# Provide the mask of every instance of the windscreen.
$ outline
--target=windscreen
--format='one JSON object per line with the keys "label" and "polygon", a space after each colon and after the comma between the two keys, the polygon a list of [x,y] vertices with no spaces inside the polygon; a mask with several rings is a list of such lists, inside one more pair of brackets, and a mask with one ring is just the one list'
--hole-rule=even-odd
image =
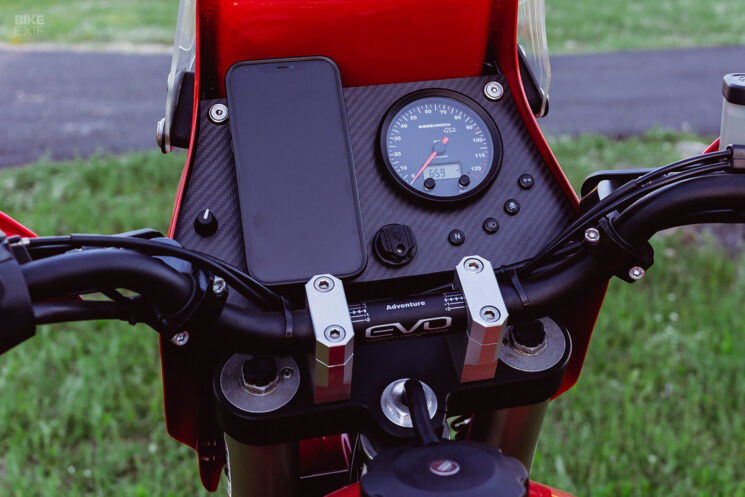
{"label": "windscreen", "polygon": [[527,62],[542,95],[542,104],[537,117],[541,117],[546,114],[548,102],[548,93],[551,75],[546,35],[545,20],[545,7],[544,0],[519,0],[518,18],[517,41],[525,56]]}

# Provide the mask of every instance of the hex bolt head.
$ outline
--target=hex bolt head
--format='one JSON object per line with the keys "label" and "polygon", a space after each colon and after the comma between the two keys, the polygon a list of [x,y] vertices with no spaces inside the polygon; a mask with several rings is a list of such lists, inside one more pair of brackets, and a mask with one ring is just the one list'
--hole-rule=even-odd
{"label": "hex bolt head", "polygon": [[639,266],[635,266],[630,269],[628,274],[631,279],[635,281],[641,280],[644,276],[645,274],[645,270]]}
{"label": "hex bolt head", "polygon": [[291,378],[294,374],[293,370],[288,367],[286,367],[281,370],[280,374],[282,378],[287,379]]}
{"label": "hex bolt head", "polygon": [[590,244],[593,245],[597,244],[600,240],[600,232],[595,228],[588,228],[584,234],[585,241]]}
{"label": "hex bolt head", "polygon": [[228,107],[223,104],[219,103],[211,106],[209,110],[209,118],[212,122],[216,124],[220,124],[224,122],[228,119]]}
{"label": "hex bolt head", "polygon": [[495,322],[499,320],[501,316],[500,312],[496,307],[490,306],[484,306],[480,311],[480,316],[484,321],[489,322]]}
{"label": "hex bolt head", "polygon": [[172,343],[179,347],[186,345],[188,343],[190,336],[187,331],[183,331],[174,335],[171,339]]}
{"label": "hex bolt head", "polygon": [[504,89],[501,84],[495,81],[490,81],[485,85],[484,90],[485,95],[489,100],[496,101],[500,100],[504,94]]}
{"label": "hex bolt head", "polygon": [[324,331],[324,335],[327,340],[331,342],[340,342],[345,338],[346,334],[345,330],[340,326],[336,325],[332,325],[327,327]]}
{"label": "hex bolt head", "polygon": [[213,281],[212,288],[214,295],[218,297],[222,297],[227,291],[227,283],[223,278],[219,277],[215,277]]}
{"label": "hex bolt head", "polygon": [[334,284],[333,280],[327,277],[322,276],[315,279],[314,284],[313,283],[315,289],[320,292],[325,293],[330,291],[334,288]]}
{"label": "hex bolt head", "polygon": [[483,270],[484,266],[482,262],[478,259],[474,258],[469,258],[464,261],[464,267],[470,272],[475,273],[479,273]]}

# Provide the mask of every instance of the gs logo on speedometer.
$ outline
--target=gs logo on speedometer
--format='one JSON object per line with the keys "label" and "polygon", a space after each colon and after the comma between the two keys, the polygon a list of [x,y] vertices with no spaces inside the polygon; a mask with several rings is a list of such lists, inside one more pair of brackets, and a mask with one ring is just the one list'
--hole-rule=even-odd
{"label": "gs logo on speedometer", "polygon": [[382,122],[379,138],[379,147],[383,161],[393,180],[407,192],[419,198],[441,203],[458,201],[472,197],[485,189],[496,177],[502,161],[502,141],[497,127],[491,117],[479,104],[462,94],[447,90],[431,89],[414,92],[398,100],[387,112]]}

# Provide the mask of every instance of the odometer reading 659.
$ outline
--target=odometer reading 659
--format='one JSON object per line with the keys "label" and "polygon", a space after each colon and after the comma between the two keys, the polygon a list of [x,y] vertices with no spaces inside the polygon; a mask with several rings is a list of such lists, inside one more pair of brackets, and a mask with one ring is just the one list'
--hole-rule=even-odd
{"label": "odometer reading 659", "polygon": [[382,157],[388,171],[396,182],[408,192],[420,198],[441,202],[456,201],[471,197],[486,188],[495,177],[501,164],[502,144],[497,127],[486,111],[474,101],[458,93],[445,90],[423,90],[408,95],[395,103],[387,113],[382,124],[379,144]]}

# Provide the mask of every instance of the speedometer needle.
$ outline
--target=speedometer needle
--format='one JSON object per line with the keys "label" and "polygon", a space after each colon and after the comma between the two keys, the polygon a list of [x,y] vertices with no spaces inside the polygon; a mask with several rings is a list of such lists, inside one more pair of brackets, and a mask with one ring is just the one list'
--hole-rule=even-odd
{"label": "speedometer needle", "polygon": [[[437,155],[439,151],[435,150],[431,154],[421,168],[416,174],[412,180],[410,184],[414,185],[413,184],[416,180],[426,168],[434,159]],[[444,145],[449,141],[449,137],[444,137],[440,143]]]}

